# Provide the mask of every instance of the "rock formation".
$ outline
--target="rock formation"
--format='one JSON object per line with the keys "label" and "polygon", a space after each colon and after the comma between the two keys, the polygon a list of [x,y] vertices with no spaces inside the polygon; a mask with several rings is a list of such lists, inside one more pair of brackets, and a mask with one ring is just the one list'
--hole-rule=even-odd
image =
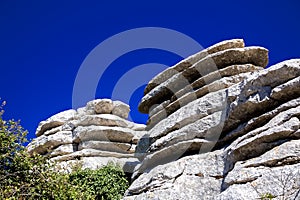
{"label": "rock formation", "polygon": [[141,138],[138,144],[136,154],[142,162],[136,168],[133,176],[134,180],[123,199],[242,199],[256,199],[273,196],[277,198],[294,199],[300,198],[300,106],[300,59],[288,60],[265,69],[268,62],[268,50],[262,47],[244,47],[244,40],[229,40],[217,44],[197,54],[190,57],[160,73],[149,82],[139,106],[140,112],[149,113],[149,119],[147,123],[147,134]]}
{"label": "rock formation", "polygon": [[68,110],[57,114],[44,121],[40,122],[36,132],[37,137],[27,146],[29,153],[38,153],[44,155],[49,155],[51,160],[58,162],[57,166],[63,170],[70,170],[73,165],[80,164],[84,168],[96,169],[110,162],[116,163],[122,166],[125,172],[131,173],[138,162],[134,155],[136,144],[139,138],[144,134],[145,125],[137,124],[126,120],[130,110],[129,106],[119,101],[112,101],[108,99],[99,99],[88,102],[84,108],[80,108],[76,110]]}
{"label": "rock formation", "polygon": [[162,72],[152,79],[146,87],[138,109],[142,112],[150,115],[146,126],[127,121],[129,107],[123,103],[106,99],[90,101],[83,109],[65,111],[53,116],[39,124],[36,133],[37,137],[28,146],[28,151],[48,155],[62,166],[80,162],[84,168],[94,169],[111,161],[120,163],[125,171],[132,173],[132,182],[124,197],[125,200],[156,199],[186,199],[193,200],[203,199],[226,200],[275,198],[276,199],[300,199],[300,59],[288,60],[266,68],[268,61],[268,50],[262,47],[246,47],[242,39],[235,39],[221,42],[187,58]]}

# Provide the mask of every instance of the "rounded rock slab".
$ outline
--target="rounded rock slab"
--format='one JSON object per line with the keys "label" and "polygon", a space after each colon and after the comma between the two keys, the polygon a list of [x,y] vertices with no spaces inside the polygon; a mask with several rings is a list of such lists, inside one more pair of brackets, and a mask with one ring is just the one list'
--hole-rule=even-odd
{"label": "rounded rock slab", "polygon": [[187,58],[178,63],[155,76],[148,84],[145,89],[144,94],[145,95],[158,85],[164,82],[170,78],[174,75],[180,72],[196,63],[198,61],[210,54],[214,53],[228,49],[235,48],[243,48],[245,45],[243,40],[241,39],[234,39],[230,40],[226,40],[218,43],[214,45]]}
{"label": "rounded rock slab", "polygon": [[207,75],[218,70],[218,69],[222,69],[231,65],[242,64],[253,64],[257,66],[264,67],[268,64],[268,50],[262,47],[247,47],[241,48],[229,49],[212,54],[209,55],[183,71],[173,76],[153,89],[143,97],[138,107],[139,111],[143,113],[149,113],[150,109],[154,106],[159,104],[166,100],[170,99],[175,93],[182,89],[186,87],[196,80],[203,76]]}

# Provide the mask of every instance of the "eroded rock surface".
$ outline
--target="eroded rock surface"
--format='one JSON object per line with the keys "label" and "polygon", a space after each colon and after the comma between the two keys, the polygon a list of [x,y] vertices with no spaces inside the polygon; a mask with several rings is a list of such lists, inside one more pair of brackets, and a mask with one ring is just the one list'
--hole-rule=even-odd
{"label": "eroded rock surface", "polygon": [[145,88],[144,96],[139,105],[139,111],[149,114],[147,126],[131,122],[126,119],[130,110],[129,106],[121,102],[107,99],[88,102],[86,107],[59,113],[40,123],[36,132],[37,137],[28,146],[29,152],[49,155],[51,159],[58,162],[60,168],[69,170],[72,165],[80,163],[83,168],[96,169],[112,161],[120,164],[126,172],[132,173],[132,182],[124,197],[125,200],[156,199],[183,199],[194,200],[205,199],[221,200],[288,199],[300,199],[300,59],[287,60],[266,68],[268,61],[268,50],[262,47],[246,47],[242,39],[235,39],[221,42],[183,60],[154,77]]}
{"label": "eroded rock surface", "polygon": [[[223,200],[272,198],[277,199],[300,199],[300,84],[300,59],[293,59],[282,62],[264,69],[268,61],[267,49],[259,47],[239,47],[241,48],[225,49],[205,56],[199,60],[171,76],[155,85],[150,82],[144,97],[141,101],[140,110],[149,114],[149,120],[147,126],[147,134],[139,140],[136,150],[136,155],[142,162],[137,166],[133,175],[133,182],[125,195],[124,199],[214,199]],[[215,60],[215,68],[206,70],[204,74],[188,73],[198,66],[210,67]],[[206,60],[210,59],[211,63],[200,64]],[[236,59],[241,59],[239,63],[235,63]]]}
{"label": "eroded rock surface", "polygon": [[122,102],[118,101],[114,101],[107,99],[97,99],[87,103],[85,107],[74,110],[70,110],[59,113],[40,123],[36,132],[37,137],[29,144],[27,148],[30,153],[37,153],[50,156],[51,160],[58,162],[57,167],[62,170],[70,171],[73,166],[78,164],[85,168],[95,169],[107,164],[109,161],[120,165],[126,172],[131,173],[139,161],[134,155],[137,142],[144,134],[145,125],[133,123],[126,119],[130,110],[129,106]]}

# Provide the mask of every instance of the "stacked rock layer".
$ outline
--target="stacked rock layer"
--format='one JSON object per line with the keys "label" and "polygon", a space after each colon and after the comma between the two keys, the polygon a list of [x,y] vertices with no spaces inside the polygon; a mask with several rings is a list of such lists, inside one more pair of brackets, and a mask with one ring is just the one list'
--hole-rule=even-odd
{"label": "stacked rock layer", "polygon": [[85,107],[74,110],[72,109],[59,113],[40,123],[36,131],[36,138],[27,146],[29,153],[36,153],[50,156],[51,160],[58,162],[57,166],[63,170],[71,170],[71,167],[78,164],[85,168],[95,169],[107,164],[108,162],[112,162],[121,165],[125,172],[131,173],[138,162],[134,155],[136,144],[139,138],[144,134],[145,125],[133,123],[126,119],[130,110],[129,106],[119,101],[112,101],[108,99],[99,99],[88,102]]}
{"label": "stacked rock layer", "polygon": [[150,114],[147,126],[148,133],[139,140],[136,154],[142,162],[135,169],[134,180],[123,199],[254,199],[258,199],[271,196],[278,199],[296,199],[300,198],[300,84],[300,58],[281,62],[264,70],[268,62],[268,50],[262,47],[244,47],[244,40],[229,40],[217,44],[186,59],[156,76],[149,83],[145,90],[145,94],[139,106],[139,111]]}

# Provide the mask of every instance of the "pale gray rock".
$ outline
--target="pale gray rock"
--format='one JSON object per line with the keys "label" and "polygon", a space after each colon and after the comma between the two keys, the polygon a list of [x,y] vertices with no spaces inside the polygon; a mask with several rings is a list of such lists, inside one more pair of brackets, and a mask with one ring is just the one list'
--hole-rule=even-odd
{"label": "pale gray rock", "polygon": [[292,97],[297,96],[297,97],[300,96],[300,77],[297,77],[285,83],[274,88],[271,92],[270,97],[278,101],[283,101]]}
{"label": "pale gray rock", "polygon": [[92,140],[101,141],[105,141],[118,142],[129,143],[133,140],[134,136],[141,137],[138,132],[139,131],[134,131],[130,129],[126,128],[119,127],[115,127],[99,126],[92,125],[90,126],[80,126],[75,129],[73,133],[73,141],[77,143],[81,141],[88,141]]}
{"label": "pale gray rock", "polygon": [[166,146],[169,146],[183,141],[190,140],[196,138],[207,138],[211,139],[213,138],[212,133],[213,135],[217,129],[219,133],[222,128],[223,121],[224,116],[224,112],[220,111],[219,111],[198,120],[193,123],[187,125],[182,128],[169,133],[166,135],[158,139],[152,144],[150,146],[148,150],[150,152],[156,151]]}
{"label": "pale gray rock", "polygon": [[[66,173],[70,173],[75,169],[79,169],[77,168],[82,166],[82,162],[79,160],[69,160],[67,161],[55,162],[55,164],[54,169],[59,172]],[[50,162],[52,162],[51,159]]]}
{"label": "pale gray rock", "polygon": [[96,99],[98,100],[94,100],[94,105],[95,113],[98,114],[110,114],[112,111],[114,107],[112,100],[108,99]]}
{"label": "pale gray rock", "polygon": [[126,143],[137,144],[138,140],[145,134],[146,134],[146,131],[136,131],[128,128],[116,127],[98,126],[92,125],[90,126],[80,126],[76,128],[73,132],[73,142],[78,143],[81,141],[86,141],[93,140],[104,141],[119,142]]}
{"label": "pale gray rock", "polygon": [[96,100],[89,101],[86,106],[85,108],[78,110],[82,115],[83,113],[88,115],[99,114],[111,114],[111,113],[113,109],[113,104],[112,100],[108,99],[94,99]]}
{"label": "pale gray rock", "polygon": [[112,111],[112,114],[120,117],[126,119],[128,118],[128,115],[130,111],[130,109],[129,105],[126,104],[120,101],[113,101],[113,105],[114,107]]}
{"label": "pale gray rock", "polygon": [[92,149],[105,151],[123,153],[134,153],[135,148],[130,144],[126,143],[122,143],[107,141],[84,141],[80,143],[78,147],[78,150],[87,149]]}
{"label": "pale gray rock", "polygon": [[[274,109],[261,115],[257,117],[255,117],[244,123],[242,123],[235,129],[231,131],[225,135],[218,141],[218,145],[222,146],[223,145],[235,139],[240,136],[242,136],[255,129],[264,126],[273,118],[283,112],[292,108],[295,108],[300,106],[300,98],[298,98],[289,101],[280,105]],[[272,123],[271,125],[270,122],[268,126],[267,124],[267,128],[269,128],[275,125],[276,125],[276,123]]]}
{"label": "pale gray rock", "polygon": [[[299,87],[300,65],[300,59],[295,59],[282,62],[265,70],[259,70],[247,75],[240,83],[235,84],[224,90],[226,94],[225,111],[221,109],[195,119],[193,114],[196,107],[191,106],[188,113],[183,111],[185,107],[193,104],[193,102],[205,111],[207,104],[201,105],[199,99],[195,100],[184,106],[158,123],[148,132],[148,136],[141,140],[138,145],[144,145],[143,149],[146,156],[141,164],[137,165],[133,178],[135,179],[123,199],[201,199],[205,196],[205,199],[253,199],[262,198],[269,194],[273,195],[276,199],[300,199],[300,185],[300,154],[300,139],[300,91]],[[180,149],[189,150],[190,146],[183,146],[196,138],[204,144],[206,133],[215,133],[214,128],[222,132],[222,137],[215,149],[221,149],[199,155],[187,156],[191,154],[180,154]],[[197,164],[207,164],[207,168],[203,169],[203,166],[191,165],[191,158],[205,155],[220,161],[216,163],[210,163],[208,157],[204,160],[196,159]],[[172,176],[168,175],[168,170],[179,170]],[[185,119],[189,122],[180,126],[180,121]],[[178,164],[183,160],[187,161],[184,167]],[[200,98],[204,98],[218,92],[212,92]],[[197,173],[201,169],[207,174]],[[223,121],[225,126],[219,130]],[[193,170],[189,174],[184,170]],[[201,183],[201,187],[194,183],[194,179],[196,183]],[[211,175],[212,171],[220,173]],[[203,177],[198,181],[198,175]],[[209,143],[214,140],[205,140]],[[192,120],[188,121],[191,115]]]}
{"label": "pale gray rock", "polygon": [[[229,146],[226,150],[228,166],[228,171],[235,162],[251,158],[258,156],[280,144],[286,141],[283,141],[289,138],[293,138],[293,134],[300,128],[300,122],[298,118],[293,116],[288,114],[282,117],[281,123],[274,119],[274,122],[270,121],[270,123],[264,126],[260,128],[256,129],[237,139],[231,144]],[[299,107],[297,111],[297,115],[299,115]],[[270,124],[274,125],[272,127],[268,127]],[[299,137],[296,134],[295,137]]]}
{"label": "pale gray rock", "polygon": [[[259,115],[280,105],[280,102],[270,97],[274,88],[276,92],[273,92],[273,94],[280,95],[284,95],[285,90],[278,89],[278,85],[279,86],[299,76],[300,76],[300,59],[294,59],[286,61],[277,64],[265,70],[259,71],[250,75],[243,81],[239,84],[234,85],[228,89],[228,99],[230,106],[228,111],[228,118],[225,123],[223,131],[226,132],[235,129],[238,125],[255,117]],[[293,100],[291,99],[297,98],[297,94],[299,93],[299,88],[294,86],[294,89],[289,89],[290,93],[289,95],[286,95],[284,101]],[[288,86],[290,88],[294,84]]]}
{"label": "pale gray rock", "polygon": [[27,149],[29,153],[33,153],[44,154],[48,152],[50,150],[60,145],[65,144],[72,144],[72,131],[61,131],[54,134],[48,136],[44,135],[41,136],[34,139],[28,144]]}
{"label": "pale gray rock", "polygon": [[253,64],[257,66],[265,67],[268,63],[268,50],[264,48],[260,47],[246,47],[242,48],[230,49],[215,53],[208,56],[199,61],[192,66],[181,72],[173,76],[158,86],[143,97],[138,107],[140,112],[145,113],[149,113],[149,110],[153,105],[158,104],[172,97],[172,95],[179,91],[181,89],[186,87],[199,78],[213,72],[228,66],[238,64]]}
{"label": "pale gray rock", "polygon": [[105,157],[81,157],[80,160],[83,169],[87,169],[86,168],[95,170],[96,169],[100,168],[108,164],[114,164],[119,166],[124,170],[122,171],[127,172],[132,173],[134,169],[139,162],[136,158],[123,158]]}
{"label": "pale gray rock", "polygon": [[64,155],[72,153],[77,150],[77,147],[73,144],[65,144],[61,145],[57,147],[50,152],[49,151],[49,156],[52,157]]}
{"label": "pale gray rock", "polygon": [[[237,163],[235,168],[227,175],[224,182],[227,186],[226,190],[221,193],[216,199],[251,199],[260,198],[267,194],[270,194],[278,199],[298,199],[300,196],[296,194],[300,189],[300,163],[293,164],[288,161],[284,162],[279,161],[279,164],[274,161],[270,160],[275,165],[269,165],[259,164],[255,167],[244,164],[240,162]],[[238,194],[234,191],[241,191]],[[297,150],[299,152],[299,145]],[[286,147],[290,148],[288,145]]]}
{"label": "pale gray rock", "polygon": [[54,134],[60,131],[72,131],[74,130],[77,123],[77,120],[70,120],[72,121],[68,121],[66,122],[62,125],[51,129],[44,132],[43,135],[47,136],[50,135]]}
{"label": "pale gray rock", "polygon": [[151,80],[146,87],[144,93],[145,95],[155,87],[160,84],[164,82],[173,76],[187,68],[190,67],[198,61],[202,59],[208,55],[214,53],[228,49],[235,48],[243,48],[244,46],[244,41],[241,39],[231,39],[233,40],[229,40],[223,41],[212,46],[206,49],[201,51],[198,53],[188,57],[177,64],[171,67],[160,73]]}
{"label": "pale gray rock", "polygon": [[121,118],[117,116],[109,114],[98,114],[96,115],[86,115],[79,118],[77,126],[87,126],[91,125],[104,126],[112,126],[123,127],[127,128],[131,126],[132,123]]}
{"label": "pale gray rock", "polygon": [[[242,75],[238,76],[241,74],[247,75],[246,72],[253,72],[264,69],[262,67],[258,67],[254,65],[250,64],[243,65],[233,65],[217,71],[211,73],[202,77],[201,77],[191,84],[180,90],[173,95],[170,100],[167,100],[158,105],[157,105],[150,109],[149,115],[148,130],[155,124],[154,121],[159,121],[160,117],[152,117],[161,111],[160,115],[164,117],[168,116],[171,112],[169,107],[175,107],[169,104],[178,104],[179,106],[184,104],[180,102],[180,98],[184,96],[189,96],[190,101],[194,100],[194,98],[199,98],[204,91],[206,91],[206,93],[216,91],[216,86],[222,86],[218,82],[219,81],[222,83],[221,79],[226,82],[236,83],[239,82]],[[177,103],[172,103],[176,101],[177,99]],[[199,96],[196,95],[199,93]],[[221,87],[225,88],[225,86]],[[231,81],[229,80],[234,79]],[[196,93],[194,92],[199,91]]]}
{"label": "pale gray rock", "polygon": [[216,92],[210,93],[205,96],[194,101],[182,107],[172,114],[167,118],[161,121],[149,131],[150,138],[158,138],[163,136],[167,134],[173,130],[179,129],[186,125],[194,122],[215,112],[225,110],[226,106],[226,95],[225,90],[221,90]]}
{"label": "pale gray rock", "polygon": [[[213,143],[213,142],[203,139],[196,139],[198,138],[194,139],[183,141],[177,143],[163,148],[157,151],[149,153],[146,156],[143,160],[141,164],[136,171],[136,173],[142,173],[158,165],[160,165],[168,163],[176,160],[181,157],[186,153],[190,151],[197,151],[198,153],[202,152],[202,153],[210,150],[212,150],[206,147],[212,147]],[[203,147],[202,149],[200,148]]]}
{"label": "pale gray rock", "polygon": [[213,152],[185,157],[170,163],[159,165],[147,173],[141,174],[130,186],[125,195],[125,199],[136,199],[149,197],[158,197],[161,199],[173,199],[178,197],[180,199],[189,199],[187,198],[195,199],[201,197],[206,197],[211,199],[218,194],[219,194],[222,182],[224,163],[222,157],[222,150]]}
{"label": "pale gray rock", "polygon": [[77,113],[76,111],[71,109],[71,110],[64,111],[54,115],[46,120],[39,123],[39,124],[36,131],[36,135],[37,137],[40,136],[46,131],[51,129],[62,125],[66,122],[72,120],[76,117]]}
{"label": "pale gray rock", "polygon": [[244,73],[258,71],[264,69],[261,67],[250,64],[245,64],[243,65],[232,65],[218,70],[201,77],[192,83],[188,86],[180,90],[174,95],[171,98],[172,102],[173,101],[179,98],[185,94],[205,86],[206,85],[216,81],[224,77],[228,77],[233,76]]}
{"label": "pale gray rock", "polygon": [[77,159],[83,157],[99,157],[124,158],[134,158],[134,155],[132,154],[126,154],[115,152],[103,151],[92,149],[81,149],[83,150],[73,152],[73,153],[65,155],[54,157],[50,159],[53,161],[67,161]]}
{"label": "pale gray rock", "polygon": [[146,127],[146,125],[145,124],[131,123],[131,124],[130,128],[135,131],[140,131],[140,133],[144,133],[141,131],[145,131]]}
{"label": "pale gray rock", "polygon": [[95,114],[94,109],[92,109],[88,111],[86,107],[81,107],[76,110],[77,112],[78,118],[81,116],[88,114],[91,115],[91,114]]}
{"label": "pale gray rock", "polygon": [[222,78],[202,87],[193,91],[187,93],[176,100],[165,106],[164,109],[158,112],[154,115],[150,117],[147,123],[147,129],[150,129],[156,124],[160,121],[180,108],[180,107],[184,106],[193,101],[197,98],[203,97],[205,95],[209,93],[218,91],[229,87],[241,81],[251,73],[252,72],[247,72],[249,73],[243,73],[228,77],[226,77]]}

